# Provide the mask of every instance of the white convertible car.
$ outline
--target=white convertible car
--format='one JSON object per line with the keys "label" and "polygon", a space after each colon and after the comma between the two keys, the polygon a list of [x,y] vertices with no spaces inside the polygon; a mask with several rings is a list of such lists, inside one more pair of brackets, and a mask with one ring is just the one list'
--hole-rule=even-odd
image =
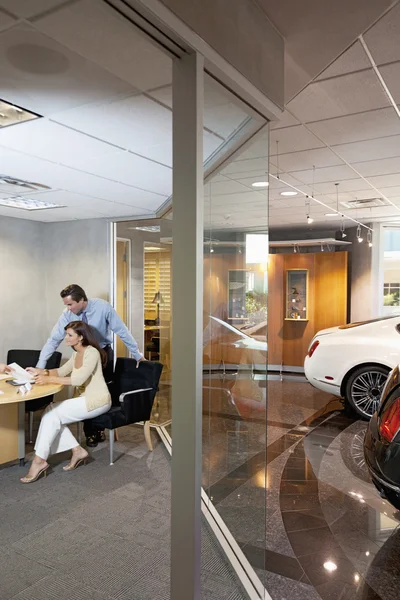
{"label": "white convertible car", "polygon": [[347,404],[363,418],[369,419],[377,409],[383,389],[390,371],[400,363],[400,315],[393,315],[369,321],[350,324],[319,331],[311,342],[305,361],[305,373],[309,382],[316,388],[343,398]]}

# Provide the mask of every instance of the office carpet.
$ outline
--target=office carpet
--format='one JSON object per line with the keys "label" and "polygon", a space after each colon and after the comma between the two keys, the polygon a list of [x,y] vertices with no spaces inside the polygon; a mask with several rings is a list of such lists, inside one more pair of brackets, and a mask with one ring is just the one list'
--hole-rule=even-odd
{"label": "office carpet", "polygon": [[[50,459],[52,469],[47,477],[29,485],[19,484],[19,478],[26,470],[16,466],[0,470],[0,600],[154,600],[169,600],[170,579],[170,457],[153,431],[154,453],[147,452],[141,427],[130,426],[120,430],[120,440],[116,445],[116,459],[113,467],[108,466],[108,444],[102,444],[91,451],[92,461],[70,473],[63,472],[62,467],[67,459],[67,455],[58,455]],[[205,521],[202,525],[202,600],[245,600],[246,596],[208,527]]]}

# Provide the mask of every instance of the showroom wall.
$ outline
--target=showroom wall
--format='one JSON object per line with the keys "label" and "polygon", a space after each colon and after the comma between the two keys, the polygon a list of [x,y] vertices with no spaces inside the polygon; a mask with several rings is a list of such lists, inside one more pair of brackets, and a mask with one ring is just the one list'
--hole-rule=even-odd
{"label": "showroom wall", "polygon": [[368,245],[366,241],[366,232],[363,228],[363,235],[364,241],[360,244],[357,239],[357,227],[346,229],[347,235],[346,241],[352,242],[349,264],[349,278],[350,296],[351,300],[350,305],[350,322],[365,320],[378,316],[375,312],[375,297],[373,291],[375,279],[372,272],[372,250]]}

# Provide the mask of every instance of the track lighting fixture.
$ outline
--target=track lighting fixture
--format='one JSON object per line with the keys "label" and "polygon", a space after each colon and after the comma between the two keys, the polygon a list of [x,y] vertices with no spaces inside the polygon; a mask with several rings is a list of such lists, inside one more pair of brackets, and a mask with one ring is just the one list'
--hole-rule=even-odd
{"label": "track lighting fixture", "polygon": [[346,238],[347,236],[346,232],[345,234],[345,229],[344,216],[342,215],[341,231],[341,235],[342,239]]}
{"label": "track lighting fixture", "polygon": [[324,252],[324,247],[322,242],[321,245],[321,252]]}
{"label": "track lighting fixture", "polygon": [[371,248],[373,247],[372,235],[372,231],[370,230],[368,230],[367,237],[368,246]]}
{"label": "track lighting fixture", "polygon": [[362,243],[363,242],[363,238],[361,236],[361,226],[360,223],[357,227],[357,239],[359,243]]}
{"label": "track lighting fixture", "polygon": [[314,221],[314,219],[308,215],[307,216],[307,222],[308,224],[312,224]]}

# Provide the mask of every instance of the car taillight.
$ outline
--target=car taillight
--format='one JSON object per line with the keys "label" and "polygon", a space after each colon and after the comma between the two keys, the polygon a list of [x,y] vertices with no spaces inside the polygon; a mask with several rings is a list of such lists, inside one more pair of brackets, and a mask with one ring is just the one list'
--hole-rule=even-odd
{"label": "car taillight", "polygon": [[317,339],[311,346],[308,352],[308,357],[311,358],[316,350],[320,343]]}
{"label": "car taillight", "polygon": [[400,430],[400,398],[397,398],[390,407],[389,409],[384,412],[381,418],[380,425],[379,429],[382,436],[390,443]]}

